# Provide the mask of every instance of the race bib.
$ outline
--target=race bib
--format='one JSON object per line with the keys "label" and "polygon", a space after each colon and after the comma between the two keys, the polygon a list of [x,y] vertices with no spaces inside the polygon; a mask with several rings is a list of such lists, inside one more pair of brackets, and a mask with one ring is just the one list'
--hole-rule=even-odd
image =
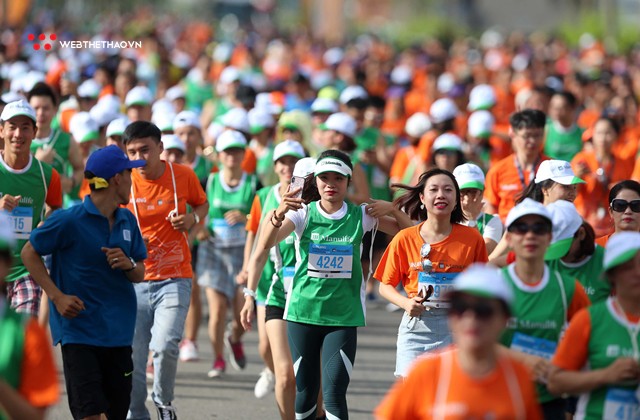
{"label": "race bib", "polygon": [[607,391],[603,414],[603,419],[620,420],[640,420],[640,412],[639,403],[634,391],[635,390],[631,390],[616,388],[612,388]]}
{"label": "race bib", "polygon": [[216,245],[223,247],[227,247],[244,245],[246,238],[246,233],[245,226],[239,223],[234,225],[229,225],[225,219],[213,219],[212,228],[214,235]]}
{"label": "race bib", "polygon": [[381,188],[388,187],[389,183],[389,180],[386,174],[382,171],[376,166],[375,166],[373,170],[372,177],[372,186],[376,188]]}
{"label": "race bib", "polygon": [[11,225],[15,234],[16,239],[29,239],[31,233],[33,228],[33,208],[29,207],[15,207],[11,213],[9,213],[9,217],[11,222]]}
{"label": "race bib", "polygon": [[[427,296],[427,291],[431,285],[433,288],[433,292],[426,306],[443,307],[447,305],[441,305],[448,301],[444,298],[453,287],[453,282],[458,273],[433,273],[435,272],[428,273],[421,271],[418,276],[418,291],[423,296]],[[428,304],[432,302],[432,306]]]}
{"label": "race bib", "polygon": [[294,276],[295,272],[295,268],[296,267],[293,266],[289,267],[283,267],[282,271],[283,275],[282,277],[284,290],[286,296],[290,286],[292,283]]}
{"label": "race bib", "polygon": [[557,343],[550,340],[530,336],[522,333],[516,332],[513,337],[510,348],[523,353],[541,357],[549,361],[553,356],[557,347]]}
{"label": "race bib", "polygon": [[308,268],[308,276],[318,278],[333,278],[350,279],[352,275],[353,245],[333,245],[317,244],[311,243],[309,249]]}

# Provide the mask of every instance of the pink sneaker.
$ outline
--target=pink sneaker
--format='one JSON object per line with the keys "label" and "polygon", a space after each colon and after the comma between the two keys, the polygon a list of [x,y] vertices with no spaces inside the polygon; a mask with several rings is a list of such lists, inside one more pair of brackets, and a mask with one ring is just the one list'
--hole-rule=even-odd
{"label": "pink sneaker", "polygon": [[229,352],[230,360],[231,365],[237,370],[243,370],[246,366],[246,358],[244,353],[243,348],[242,342],[233,343],[231,340],[231,336],[230,334],[225,337],[225,344]]}
{"label": "pink sneaker", "polygon": [[217,357],[213,365],[212,369],[208,372],[207,376],[211,378],[214,378],[221,377],[224,373],[226,369],[226,364],[223,358],[221,357]]}

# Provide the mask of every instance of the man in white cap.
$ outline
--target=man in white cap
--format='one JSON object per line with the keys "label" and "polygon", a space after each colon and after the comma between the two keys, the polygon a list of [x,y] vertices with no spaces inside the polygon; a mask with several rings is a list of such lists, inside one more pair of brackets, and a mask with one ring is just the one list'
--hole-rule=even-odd
{"label": "man in white cap", "polygon": [[[160,130],[150,122],[138,121],[130,124],[124,132],[123,142],[130,159],[145,159],[146,165],[133,171],[132,178],[131,199],[127,207],[136,215],[143,236],[149,242],[147,246],[149,257],[145,262],[145,281],[134,285],[138,303],[133,349],[134,369],[129,419],[149,419],[149,414],[145,406],[147,395],[145,371],[149,350],[153,353],[154,381],[151,398],[156,406],[160,418],[176,419],[175,408],[172,404],[179,348],[190,299],[192,275],[191,255],[186,233],[206,217],[209,206],[204,192],[194,172],[184,165],[175,165],[161,160],[160,155],[163,149]],[[193,210],[187,213],[187,205]]]}
{"label": "man in white cap", "polygon": [[76,142],[72,140],[70,135],[60,128],[58,121],[54,123],[58,126],[53,127],[57,110],[57,97],[52,88],[44,83],[37,83],[27,96],[29,104],[34,108],[36,114],[37,136],[31,143],[31,151],[38,160],[49,164],[60,174],[63,193],[68,193],[75,187],[81,184],[83,177],[83,169],[84,165]]}
{"label": "man in white cap", "polygon": [[[147,252],[134,215],[127,209],[120,207],[130,202],[131,170],[145,165],[145,160],[131,161],[118,146],[113,145],[96,151],[87,161],[85,175],[91,191],[82,204],[56,212],[41,226],[35,230],[22,251],[23,260],[35,279],[50,298],[50,325],[54,345],[60,344],[70,409],[74,418],[99,418],[103,413],[110,418],[125,418],[129,407],[133,366],[130,358],[136,315],[136,297],[133,284],[144,280],[144,261]],[[41,256],[52,254],[51,272],[46,269]]]}
{"label": "man in white cap", "polygon": [[62,196],[60,176],[50,165],[39,161],[31,155],[30,146],[37,133],[36,120],[36,112],[26,101],[20,100],[6,105],[0,117],[5,146],[0,155],[0,209],[9,213],[18,242],[11,269],[7,277],[7,297],[11,306],[18,312],[26,313],[36,317],[39,310],[41,290],[25,268],[20,257],[20,250],[29,238],[31,233],[45,218],[48,213],[62,206]]}
{"label": "man in white cap", "polygon": [[141,121],[151,121],[152,113],[151,107],[153,100],[153,96],[149,88],[145,86],[136,86],[128,92],[125,98],[125,105],[127,109],[127,116],[132,122]]}

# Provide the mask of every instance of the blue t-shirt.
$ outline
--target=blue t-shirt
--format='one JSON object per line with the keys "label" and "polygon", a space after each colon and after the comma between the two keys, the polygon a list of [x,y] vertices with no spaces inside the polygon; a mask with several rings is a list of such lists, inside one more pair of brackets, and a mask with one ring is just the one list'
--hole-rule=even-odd
{"label": "blue t-shirt", "polygon": [[50,302],[50,326],[54,344],[81,344],[108,347],[128,346],[132,345],[137,309],[137,302],[133,285],[124,272],[110,267],[102,247],[121,248],[126,255],[138,262],[147,258],[146,248],[134,216],[128,209],[118,208],[115,213],[115,219],[111,230],[107,218],[102,215],[87,195],[82,205],[54,212],[43,225],[32,232],[30,242],[39,255],[52,255],[51,277],[56,285],[63,293],[76,296],[84,302],[85,309],[72,319],[63,318]]}

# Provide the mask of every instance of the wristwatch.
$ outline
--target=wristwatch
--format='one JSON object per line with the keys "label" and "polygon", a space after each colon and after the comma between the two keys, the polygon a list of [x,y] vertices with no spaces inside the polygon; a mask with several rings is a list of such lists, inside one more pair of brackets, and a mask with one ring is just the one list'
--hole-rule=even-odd
{"label": "wristwatch", "polygon": [[132,266],[130,269],[124,270],[124,272],[128,272],[132,271],[137,267],[137,263],[136,262],[132,257],[129,257],[130,262],[131,260]]}
{"label": "wristwatch", "polygon": [[243,293],[245,297],[249,296],[253,298],[254,300],[256,297],[256,292],[250,289],[245,287],[243,290]]}

